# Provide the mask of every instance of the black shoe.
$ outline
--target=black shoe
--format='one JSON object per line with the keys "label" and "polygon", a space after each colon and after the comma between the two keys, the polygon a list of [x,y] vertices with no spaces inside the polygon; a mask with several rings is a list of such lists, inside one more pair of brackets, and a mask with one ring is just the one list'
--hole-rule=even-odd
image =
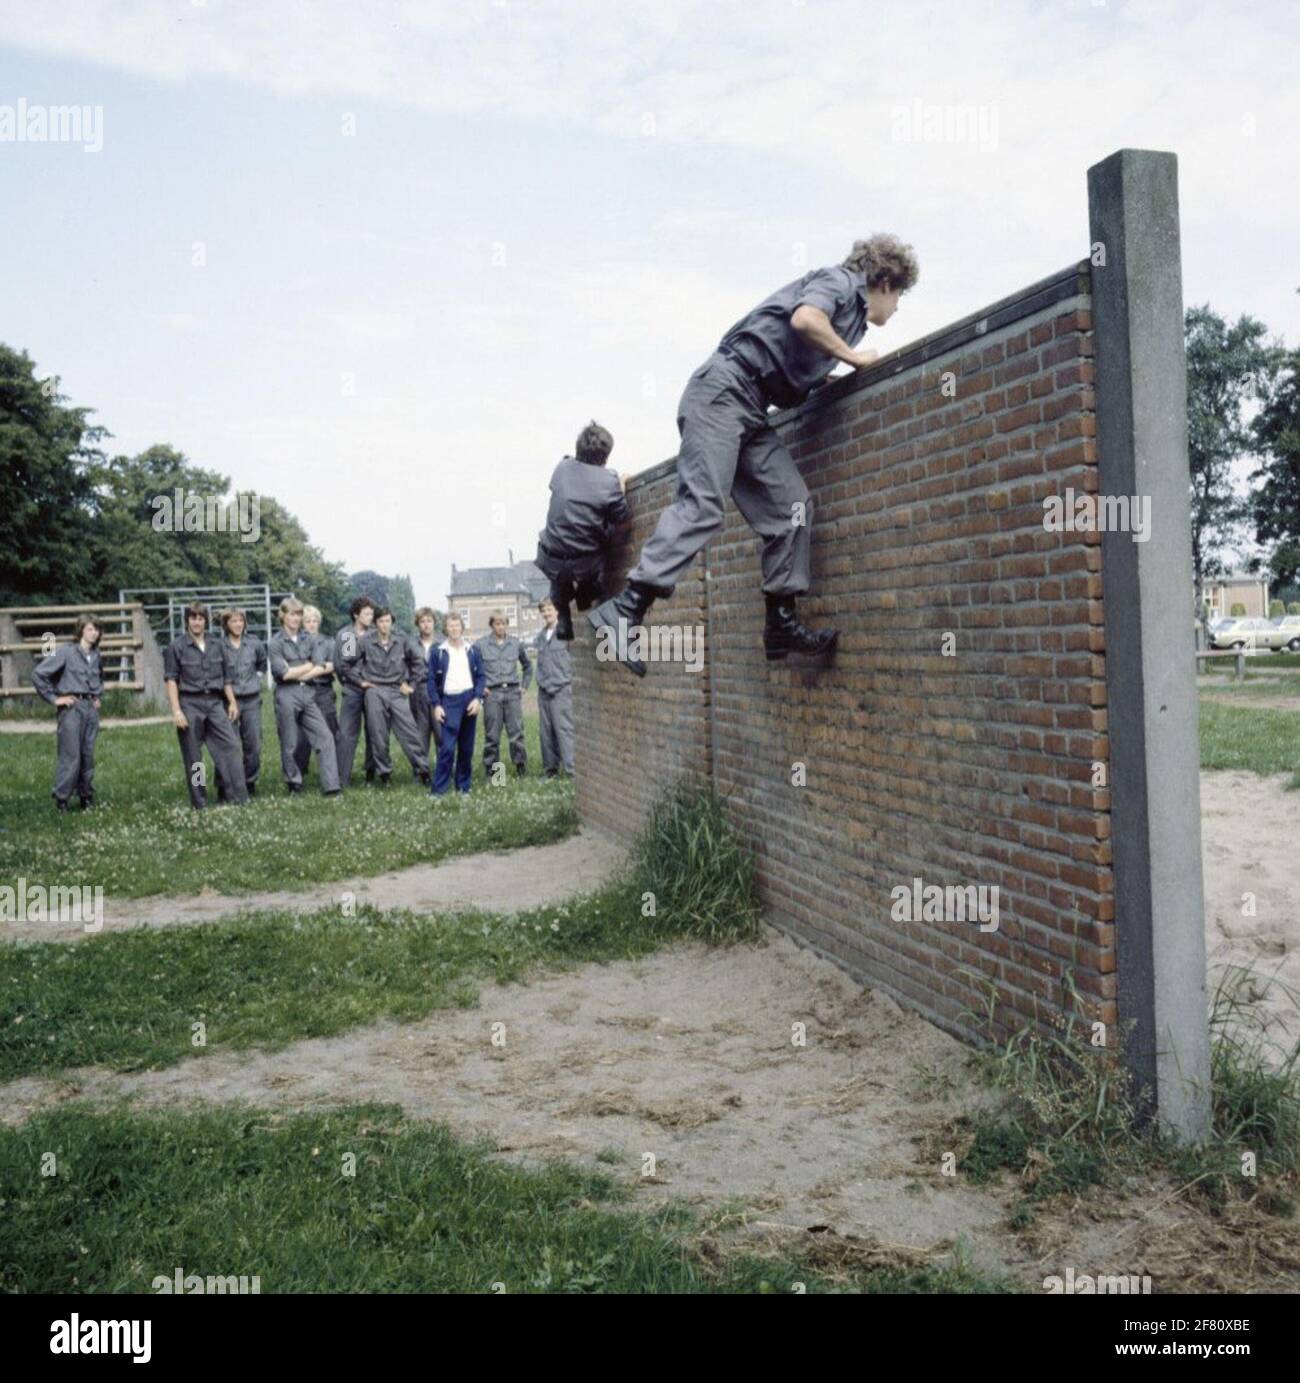
{"label": "black shoe", "polygon": [[562,601],[557,604],[557,619],[555,637],[562,641],[568,642],[574,640],[574,629],[570,602]]}
{"label": "black shoe", "polygon": [[555,779],[558,775],[558,771],[553,769],[551,770],[546,770],[543,775],[545,779],[550,780]]}
{"label": "black shoe", "polygon": [[516,776],[519,778],[523,778],[527,776],[527,767],[525,763],[520,763],[516,765]]}
{"label": "black shoe", "polygon": [[390,774],[377,774],[377,780],[378,784],[381,789],[387,789],[390,785]]}
{"label": "black shoe", "polygon": [[795,597],[766,595],[767,611],[763,639],[767,660],[774,661],[784,659],[790,652],[818,658],[829,654],[838,640],[838,630],[811,631],[797,620]]}
{"label": "black shoe", "polygon": [[248,796],[250,800],[256,797],[256,782],[251,782],[246,784]]}
{"label": "black shoe", "polygon": [[425,787],[431,787],[432,783],[432,776],[430,771],[424,771],[418,774],[418,780],[421,785]]}
{"label": "black shoe", "polygon": [[96,803],[93,795],[80,798],[80,806],[83,811],[92,809]]}
{"label": "black shoe", "polygon": [[56,811],[60,813],[67,813],[69,809],[68,801],[61,799],[55,799]]}
{"label": "black shoe", "polygon": [[286,785],[289,796],[302,794],[303,788],[302,784],[296,784],[290,783]]}
{"label": "black shoe", "polygon": [[[643,624],[645,615],[659,592],[635,582],[630,582],[619,595],[602,603],[590,612],[586,618],[598,634],[607,629],[611,639],[618,641],[621,626],[627,631],[628,638],[632,629]],[[629,656],[620,660],[635,676],[644,677],[647,671],[645,662]]]}
{"label": "black shoe", "polygon": [[333,790],[327,790],[322,794],[326,798],[339,798],[341,795],[341,789],[335,789]]}
{"label": "black shoe", "polygon": [[367,784],[373,784],[376,779],[376,771],[372,768],[367,768],[365,771],[365,780]]}

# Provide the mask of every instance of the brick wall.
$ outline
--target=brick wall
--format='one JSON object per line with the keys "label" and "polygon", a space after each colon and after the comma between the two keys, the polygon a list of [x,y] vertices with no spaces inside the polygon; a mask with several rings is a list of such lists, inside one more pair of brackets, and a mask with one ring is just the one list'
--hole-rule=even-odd
{"label": "brick wall", "polygon": [[[834,664],[816,672],[764,661],[758,542],[736,512],[672,600],[655,605],[653,621],[707,626],[706,670],[654,663],[643,683],[616,665],[597,665],[585,625],[574,648],[579,810],[585,818],[630,837],[660,793],[685,773],[710,776],[757,860],[761,893],[771,922],[956,1031],[992,985],[1005,1027],[1067,1007],[1072,983],[1090,1015],[1115,1022],[1115,959],[1108,792],[1094,785],[1095,765],[1108,759],[1100,546],[1096,533],[1046,530],[1043,497],[1097,491],[1089,267],[1066,270],[928,337],[775,420],[814,496],[813,591],[799,606],[808,622],[842,630]],[[999,929],[982,933],[975,922],[894,920],[892,889],[930,884],[998,888]],[[611,585],[620,580],[675,488],[672,462],[630,480],[627,493],[638,520],[628,548],[610,567]]]}

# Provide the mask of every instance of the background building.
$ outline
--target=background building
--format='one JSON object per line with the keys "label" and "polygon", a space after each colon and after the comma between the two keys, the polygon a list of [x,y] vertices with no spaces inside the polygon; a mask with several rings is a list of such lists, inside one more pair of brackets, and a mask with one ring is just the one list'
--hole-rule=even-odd
{"label": "background building", "polygon": [[453,562],[447,601],[447,612],[460,614],[464,621],[467,635],[476,638],[488,632],[490,615],[498,610],[505,614],[510,632],[528,639],[542,627],[536,604],[549,592],[549,579],[530,561],[515,562],[509,551],[510,564],[506,566],[458,569]]}
{"label": "background building", "polygon": [[1204,591],[1207,613],[1209,617],[1230,615],[1234,604],[1244,605],[1245,617],[1267,617],[1269,612],[1268,584],[1266,579],[1254,574],[1232,574],[1206,580]]}

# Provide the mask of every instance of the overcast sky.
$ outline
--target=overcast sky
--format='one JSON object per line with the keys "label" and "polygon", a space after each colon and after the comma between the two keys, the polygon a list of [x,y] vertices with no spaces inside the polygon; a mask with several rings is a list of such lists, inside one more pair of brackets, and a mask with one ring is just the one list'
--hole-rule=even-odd
{"label": "overcast sky", "polygon": [[[614,431],[613,468],[630,474],[675,453],[675,405],[687,377],[737,315],[806,268],[840,260],[855,236],[890,229],[917,246],[921,282],[871,344],[886,352],[1087,255],[1086,168],[1121,146],[1173,150],[1180,160],[1185,301],[1256,316],[1294,345],[1300,338],[1297,4],[1027,0],[929,4],[906,0],[470,0],[397,4],[371,0],[0,0],[0,104],[102,107],[102,147],[0,141],[0,341],[27,351],[114,434],[109,449],[129,453],[161,441],[294,510],[317,545],[349,568],[411,573],[419,601],[443,604],[449,569],[533,556],[550,470],[592,415]],[[916,123],[959,108],[975,110],[967,132],[935,141]]]}

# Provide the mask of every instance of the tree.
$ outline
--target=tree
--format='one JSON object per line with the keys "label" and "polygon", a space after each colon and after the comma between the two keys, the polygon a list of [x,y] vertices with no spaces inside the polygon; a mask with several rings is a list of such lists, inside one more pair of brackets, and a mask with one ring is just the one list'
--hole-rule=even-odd
{"label": "tree", "polygon": [[1185,318],[1188,401],[1188,441],[1191,478],[1192,539],[1196,610],[1202,610],[1204,577],[1223,571],[1222,553],[1232,542],[1249,509],[1234,487],[1231,466],[1240,456],[1257,454],[1258,440],[1242,418],[1246,401],[1266,396],[1279,362],[1278,347],[1266,345],[1264,324],[1244,315],[1231,327],[1207,306],[1188,308]]}
{"label": "tree", "polygon": [[1266,459],[1251,479],[1262,482],[1251,503],[1257,541],[1265,544],[1276,543],[1269,560],[1274,582],[1285,586],[1295,582],[1300,571],[1300,349],[1286,353],[1253,426],[1256,443]]}
{"label": "tree", "polygon": [[101,456],[97,445],[107,434],[103,428],[89,423],[90,409],[67,407],[56,377],[38,381],[31,358],[0,343],[0,604],[72,603],[85,598],[90,566],[86,545],[92,489],[87,470]]}

